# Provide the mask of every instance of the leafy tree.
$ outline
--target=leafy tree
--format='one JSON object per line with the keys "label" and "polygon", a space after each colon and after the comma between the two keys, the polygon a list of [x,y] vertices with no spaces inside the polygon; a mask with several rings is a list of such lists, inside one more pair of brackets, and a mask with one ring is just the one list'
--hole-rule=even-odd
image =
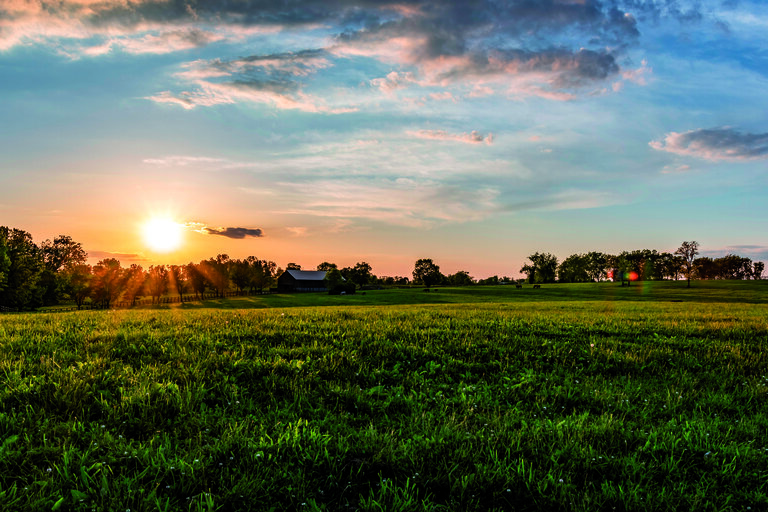
{"label": "leafy tree", "polygon": [[40,276],[39,283],[42,293],[42,298],[45,305],[58,304],[64,291],[63,274],[59,273],[66,265],[78,265],[86,263],[87,255],[81,245],[66,235],[61,235],[52,240],[46,240],[40,244],[40,251],[43,261],[43,269]]}
{"label": "leafy tree", "polygon": [[687,287],[690,288],[690,282],[693,271],[693,264],[696,254],[698,254],[699,243],[695,241],[684,241],[681,245],[675,252],[675,254],[681,256],[683,259],[683,263],[685,267],[685,273],[687,277]]}
{"label": "leafy tree", "polygon": [[185,273],[190,284],[195,294],[196,299],[204,295],[207,285],[207,281],[205,276],[201,270],[200,266],[191,262],[184,266]]}
{"label": "leafy tree", "polygon": [[350,270],[348,279],[353,283],[361,288],[370,282],[374,278],[371,265],[366,262],[359,262]]}
{"label": "leafy tree", "polygon": [[64,295],[74,301],[78,309],[82,309],[81,308],[91,293],[91,282],[93,277],[91,267],[86,264],[81,264],[77,265],[69,265],[61,270],[64,286]]}
{"label": "leafy tree", "polygon": [[224,254],[220,254],[215,257],[200,262],[198,268],[205,278],[207,283],[214,289],[214,293],[216,297],[220,297],[224,295],[229,286],[229,266],[230,260],[228,255]]}
{"label": "leafy tree", "polygon": [[93,299],[101,304],[105,308],[109,308],[112,302],[116,301],[123,290],[125,282],[125,272],[118,260],[114,258],[107,258],[99,261],[93,268]]}
{"label": "leafy tree", "polygon": [[753,265],[753,279],[758,280],[762,279],[762,275],[764,271],[765,267],[764,263],[760,261],[756,261]]}
{"label": "leafy tree", "polygon": [[287,270],[301,270],[301,265],[296,263],[291,262],[287,264],[286,269]]}
{"label": "leafy tree", "polygon": [[155,266],[150,266],[147,273],[146,285],[148,291],[152,298],[152,303],[159,302],[160,297],[167,291],[168,285],[168,269],[163,265],[157,265]]}
{"label": "leafy tree", "polygon": [[717,262],[711,258],[707,257],[701,257],[695,259],[693,263],[693,270],[697,279],[715,279],[719,276],[719,271]]}
{"label": "leafy tree", "polygon": [[128,268],[123,270],[123,300],[128,301],[134,304],[138,298],[144,295],[146,291],[145,286],[147,282],[147,274],[141,266],[137,264],[131,264]]}
{"label": "leafy tree", "polygon": [[23,230],[1,226],[0,231],[0,244],[5,255],[0,264],[7,269],[3,272],[5,285],[0,292],[0,305],[20,309],[31,307],[36,307],[42,303],[42,291],[38,284],[43,268],[43,260],[39,249],[34,243],[30,234]]}
{"label": "leafy tree", "polygon": [[2,231],[0,231],[0,293],[7,287],[8,281],[8,275],[11,264],[10,258],[8,254],[7,240],[5,236],[2,236]]}
{"label": "leafy tree", "polygon": [[319,271],[325,271],[327,272],[334,269],[338,269],[337,265],[334,263],[327,262],[323,262],[318,265],[317,264],[316,270]]}
{"label": "leafy tree", "polygon": [[549,253],[535,253],[527,258],[531,263],[525,263],[519,272],[527,274],[529,283],[545,283],[554,282],[556,278],[558,263],[557,258],[553,255]]}
{"label": "leafy tree", "polygon": [[574,283],[587,282],[592,280],[588,270],[589,260],[589,256],[582,254],[574,254],[569,256],[559,264],[557,270],[558,282]]}
{"label": "leafy tree", "polygon": [[499,278],[497,275],[493,275],[483,279],[478,280],[477,284],[480,285],[498,285],[499,283]]}
{"label": "leafy tree", "polygon": [[326,272],[326,275],[324,281],[329,294],[337,295],[343,292],[350,294],[355,293],[355,284],[350,281],[346,281],[341,272],[338,268],[332,268]]}
{"label": "leafy tree", "polygon": [[663,279],[671,279],[678,280],[683,266],[683,261],[682,257],[666,252],[664,252],[659,255],[659,259],[657,263],[657,269]]}
{"label": "leafy tree", "polygon": [[253,269],[248,260],[234,260],[231,265],[231,280],[239,292],[241,292],[250,285],[253,279]]}
{"label": "leafy tree", "polygon": [[608,256],[601,252],[591,251],[586,254],[586,271],[591,281],[599,282],[607,277]]}
{"label": "leafy tree", "polygon": [[450,285],[455,286],[466,286],[473,285],[474,281],[472,277],[467,271],[459,271],[454,274],[446,277]]}
{"label": "leafy tree", "polygon": [[443,278],[443,276],[438,265],[435,264],[432,259],[417,259],[412,275],[415,282],[420,282],[428,288],[434,284],[441,282]]}

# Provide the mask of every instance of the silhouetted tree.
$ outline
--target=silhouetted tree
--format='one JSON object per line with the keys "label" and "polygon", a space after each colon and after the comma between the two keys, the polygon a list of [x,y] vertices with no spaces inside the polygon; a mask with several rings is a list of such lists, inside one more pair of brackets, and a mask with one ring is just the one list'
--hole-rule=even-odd
{"label": "silhouetted tree", "polygon": [[762,275],[764,271],[765,267],[764,263],[760,261],[755,261],[753,267],[753,279],[758,280],[762,279]]}
{"label": "silhouetted tree", "polygon": [[301,270],[301,265],[296,263],[291,262],[287,264],[286,269],[287,270]]}
{"label": "silhouetted tree", "polygon": [[350,271],[348,279],[361,288],[370,282],[374,278],[371,265],[366,262],[358,262]]}
{"label": "silhouetted tree", "polygon": [[[474,281],[472,277],[467,271],[459,271],[454,274],[446,277],[450,285],[455,286],[466,286],[473,285]],[[496,278],[496,279],[498,283],[498,278]]]}
{"label": "silhouetted tree", "polygon": [[435,264],[432,259],[421,259],[417,260],[412,274],[414,281],[420,282],[428,288],[434,284],[441,282],[443,278],[443,276],[438,265]]}
{"label": "silhouetted tree", "polygon": [[592,280],[588,271],[589,261],[589,256],[582,254],[574,254],[569,256],[558,265],[557,272],[557,277],[559,282],[574,283],[587,282]]}
{"label": "silhouetted tree", "polygon": [[698,254],[699,243],[695,241],[684,241],[681,245],[675,252],[676,255],[680,255],[682,257],[685,268],[685,273],[687,277],[687,287],[690,288],[690,282],[693,269],[693,264],[696,254]]}
{"label": "silhouetted tree", "polygon": [[327,262],[323,262],[319,264],[318,264],[316,268],[317,271],[325,271],[327,272],[333,269],[337,269],[338,268],[336,264],[334,263]]}
{"label": "silhouetted tree", "polygon": [[524,264],[520,271],[522,273],[527,274],[529,283],[544,283],[555,282],[558,264],[557,258],[553,255],[549,253],[536,253],[528,257],[529,263]]}

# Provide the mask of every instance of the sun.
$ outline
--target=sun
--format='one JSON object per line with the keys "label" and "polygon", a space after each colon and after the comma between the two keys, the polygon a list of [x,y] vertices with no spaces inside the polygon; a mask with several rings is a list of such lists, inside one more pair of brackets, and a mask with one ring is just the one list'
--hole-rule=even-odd
{"label": "sun", "polygon": [[158,217],[150,219],[143,224],[142,231],[144,242],[150,249],[156,252],[165,253],[173,251],[179,248],[182,243],[183,226],[180,224],[168,218],[162,217]]}

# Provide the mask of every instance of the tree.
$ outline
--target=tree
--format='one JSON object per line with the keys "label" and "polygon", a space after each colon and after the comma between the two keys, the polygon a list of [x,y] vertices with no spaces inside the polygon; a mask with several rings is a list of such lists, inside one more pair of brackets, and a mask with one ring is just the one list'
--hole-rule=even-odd
{"label": "tree", "polygon": [[30,234],[22,230],[2,226],[0,230],[0,244],[5,255],[0,265],[5,266],[4,278],[5,286],[0,292],[0,305],[20,309],[42,305],[42,291],[38,284],[43,268],[43,260],[39,249],[34,243]]}
{"label": "tree", "polygon": [[353,294],[355,293],[355,284],[349,281],[345,281],[341,271],[337,268],[332,268],[326,272],[324,281],[329,294],[334,295],[338,295],[342,293]]}
{"label": "tree", "polygon": [[91,292],[92,272],[91,267],[87,264],[69,265],[61,271],[65,285],[64,288],[64,295],[74,301],[78,309],[82,307]]}
{"label": "tree", "polygon": [[99,261],[93,268],[93,298],[102,305],[103,308],[109,308],[111,304],[121,295],[125,281],[125,272],[118,260],[114,258],[107,258]]}
{"label": "tree", "polygon": [[8,253],[8,249],[6,237],[2,236],[2,232],[0,230],[0,293],[7,287],[8,279],[8,274],[10,267],[11,262]]}
{"label": "tree", "polygon": [[123,295],[123,300],[131,302],[134,306],[137,299],[145,294],[145,285],[147,281],[147,274],[141,266],[137,264],[131,264],[129,268],[123,270],[123,275],[122,279],[124,292]]}
{"label": "tree", "polygon": [[574,254],[569,256],[559,264],[557,270],[558,282],[572,283],[587,282],[592,280],[588,271],[589,259],[588,255],[578,254]]}
{"label": "tree", "polygon": [[334,263],[327,262],[323,262],[318,265],[317,264],[316,270],[319,271],[325,271],[327,272],[331,270],[336,269],[338,268],[336,264]]}
{"label": "tree", "polygon": [[[472,277],[467,271],[459,271],[454,274],[447,276],[448,282],[453,286],[466,286],[473,285],[474,281]],[[496,278],[496,279],[498,283],[498,278]]]}
{"label": "tree", "polygon": [[371,265],[366,262],[359,262],[350,270],[348,279],[353,283],[357,285],[361,288],[370,282],[373,277]]}
{"label": "tree", "polygon": [[301,265],[296,263],[290,262],[289,262],[286,267],[286,270],[301,270]]}
{"label": "tree", "polygon": [[762,279],[762,275],[764,271],[765,267],[764,263],[760,261],[756,261],[753,265],[753,279],[758,280]]}
{"label": "tree", "polygon": [[232,262],[231,269],[231,279],[238,292],[242,292],[252,282],[253,276],[253,270],[248,260],[236,260]]}
{"label": "tree", "polygon": [[195,294],[196,299],[204,296],[205,290],[207,285],[207,281],[199,265],[198,265],[191,262],[184,266],[185,273]]}
{"label": "tree", "polygon": [[520,272],[528,275],[528,279],[529,283],[544,283],[555,282],[558,264],[557,258],[553,255],[549,253],[539,253],[537,252],[527,258],[532,263],[523,265]]}
{"label": "tree", "polygon": [[64,291],[63,275],[59,272],[66,266],[78,265],[86,263],[87,255],[81,245],[66,235],[61,235],[52,240],[46,240],[40,244],[40,253],[43,260],[43,268],[39,280],[39,287],[41,288],[43,304],[48,305],[53,305],[59,302]]}
{"label": "tree", "polygon": [[435,264],[432,259],[421,259],[417,260],[412,274],[414,281],[420,282],[428,288],[434,284],[441,282],[443,278],[443,276],[438,265]]}
{"label": "tree", "polygon": [[198,268],[205,278],[208,284],[214,289],[214,293],[216,297],[220,297],[224,295],[229,286],[229,266],[230,260],[227,254],[220,254],[215,257],[200,262]]}
{"label": "tree", "polygon": [[169,287],[179,295],[180,302],[183,302],[183,295],[187,281],[187,276],[185,270],[185,266],[181,265],[170,265],[168,275],[169,283]]}
{"label": "tree", "polygon": [[607,272],[606,270],[608,261],[607,259],[607,255],[601,252],[592,251],[586,254],[586,271],[591,281],[599,282],[607,277]]}
{"label": "tree", "polygon": [[695,241],[684,241],[681,245],[675,252],[675,254],[681,256],[684,261],[685,271],[687,278],[687,287],[690,288],[691,275],[693,271],[693,264],[696,254],[698,254],[699,243]]}
{"label": "tree", "polygon": [[168,287],[168,269],[163,265],[157,265],[155,266],[150,266],[148,270],[146,283],[147,289],[152,298],[152,303],[159,302],[160,297],[165,293]]}

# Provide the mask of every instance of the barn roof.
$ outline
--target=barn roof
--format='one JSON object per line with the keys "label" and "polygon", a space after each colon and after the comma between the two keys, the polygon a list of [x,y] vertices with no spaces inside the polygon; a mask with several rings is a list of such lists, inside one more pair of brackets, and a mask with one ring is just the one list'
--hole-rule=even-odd
{"label": "barn roof", "polygon": [[295,280],[300,281],[322,281],[326,275],[326,271],[316,271],[294,270],[286,270],[285,272],[292,276]]}

